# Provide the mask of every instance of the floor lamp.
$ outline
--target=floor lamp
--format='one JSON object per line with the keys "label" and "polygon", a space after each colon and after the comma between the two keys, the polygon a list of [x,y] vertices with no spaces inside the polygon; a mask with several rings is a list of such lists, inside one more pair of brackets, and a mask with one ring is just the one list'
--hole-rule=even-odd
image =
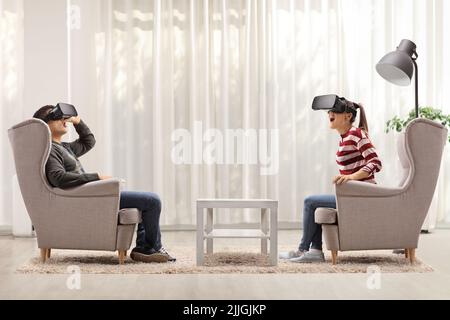
{"label": "floor lamp", "polygon": [[395,51],[388,53],[380,60],[376,66],[377,73],[386,80],[394,84],[401,86],[406,86],[410,85],[414,72],[415,76],[415,114],[417,119],[419,117],[418,94],[418,67],[416,61],[418,56],[415,43],[407,39],[403,39]]}

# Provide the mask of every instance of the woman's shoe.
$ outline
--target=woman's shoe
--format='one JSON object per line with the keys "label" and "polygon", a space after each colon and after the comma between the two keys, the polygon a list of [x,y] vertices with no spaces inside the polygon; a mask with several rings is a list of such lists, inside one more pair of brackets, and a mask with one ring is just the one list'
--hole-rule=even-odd
{"label": "woman's shoe", "polygon": [[302,250],[299,250],[295,251],[283,252],[279,254],[279,259],[285,259],[285,260],[289,259],[298,258],[302,256],[306,251]]}
{"label": "woman's shoe", "polygon": [[325,262],[324,253],[321,251],[315,250],[311,250],[309,251],[304,253],[301,257],[290,259],[289,260],[290,262],[301,263],[310,263],[321,262]]}

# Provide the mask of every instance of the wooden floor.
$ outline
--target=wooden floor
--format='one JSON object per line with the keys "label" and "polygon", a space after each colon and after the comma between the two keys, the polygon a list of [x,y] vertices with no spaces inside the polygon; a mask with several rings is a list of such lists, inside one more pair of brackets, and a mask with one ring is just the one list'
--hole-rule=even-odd
{"label": "wooden floor", "polygon": [[[369,289],[367,285],[368,276],[364,274],[310,274],[224,275],[81,275],[81,290],[68,290],[66,283],[69,275],[30,275],[16,274],[15,270],[32,256],[38,254],[35,239],[14,239],[10,237],[0,237],[0,299],[212,299],[336,299],[450,299],[450,230],[438,230],[430,234],[421,235],[417,256],[435,269],[433,273],[417,274],[412,273],[392,274],[381,274],[381,289]],[[195,245],[195,232],[163,232],[164,243],[167,248],[175,246],[179,243]],[[291,244],[294,249],[300,238],[300,231],[280,231],[279,240],[280,245]]]}

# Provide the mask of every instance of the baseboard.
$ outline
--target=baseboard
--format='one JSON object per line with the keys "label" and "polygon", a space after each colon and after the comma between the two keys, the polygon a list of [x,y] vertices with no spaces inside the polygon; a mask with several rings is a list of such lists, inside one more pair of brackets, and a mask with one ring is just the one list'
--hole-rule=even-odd
{"label": "baseboard", "polygon": [[[214,227],[219,229],[221,228],[225,228],[244,229],[259,228],[261,224],[255,223],[250,223],[244,224],[215,224]],[[196,231],[196,225],[165,225],[160,227],[162,231]],[[278,222],[278,230],[298,230],[302,227],[299,223],[289,222]]]}
{"label": "baseboard", "polygon": [[450,229],[450,222],[446,221],[447,222],[442,222],[438,223],[436,229]]}
{"label": "baseboard", "polygon": [[8,236],[12,235],[12,226],[0,226],[0,236]]}
{"label": "baseboard", "polygon": [[[162,231],[196,231],[196,225],[165,225],[160,227]],[[217,228],[234,228],[238,229],[253,228],[257,228],[261,225],[257,224],[233,224],[223,225],[219,224],[214,226]],[[279,230],[300,230],[300,223],[284,222],[279,222]],[[0,236],[8,236],[12,235],[12,226],[0,226]],[[29,236],[32,238],[33,236]]]}
{"label": "baseboard", "polygon": [[[196,231],[196,225],[165,225],[160,227],[162,231]],[[279,222],[278,225],[279,225],[278,230],[301,230],[302,228],[301,224],[297,222]],[[218,224],[220,225],[215,225],[216,228],[224,228],[228,227],[240,229],[251,228],[258,228],[260,224],[240,224],[222,225]],[[0,226],[0,236],[8,236],[12,235],[12,226]],[[450,229],[450,224],[439,224],[436,229]],[[431,233],[428,231],[422,230],[421,234],[422,233]]]}

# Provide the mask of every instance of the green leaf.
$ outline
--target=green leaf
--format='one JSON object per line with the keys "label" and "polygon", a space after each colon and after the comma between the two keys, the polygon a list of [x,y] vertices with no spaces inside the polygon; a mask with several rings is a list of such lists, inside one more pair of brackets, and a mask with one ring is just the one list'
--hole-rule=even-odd
{"label": "green leaf", "polygon": [[[450,143],[450,115],[443,114],[442,110],[428,106],[419,107],[419,117],[428,119],[434,121],[440,122],[443,125],[449,129],[449,135],[448,139]],[[415,109],[412,109],[409,113],[407,118],[402,119],[397,115],[392,118],[386,122],[385,130],[386,134],[393,130],[400,132],[413,120],[415,119]]]}

